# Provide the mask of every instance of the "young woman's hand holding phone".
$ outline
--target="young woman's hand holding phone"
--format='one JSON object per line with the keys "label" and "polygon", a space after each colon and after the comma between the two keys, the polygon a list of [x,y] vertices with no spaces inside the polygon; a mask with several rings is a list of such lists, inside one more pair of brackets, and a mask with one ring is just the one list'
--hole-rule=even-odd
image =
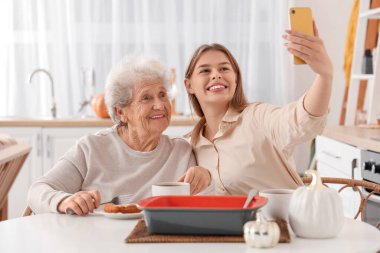
{"label": "young woman's hand holding phone", "polygon": [[285,35],[282,35],[284,39],[288,40],[285,45],[290,53],[294,55],[294,64],[308,64],[315,73],[324,76],[332,76],[332,72],[333,70],[331,61],[328,55],[323,42],[319,37],[318,30],[312,18],[310,8],[291,8],[289,12],[290,18],[291,30],[287,30]]}

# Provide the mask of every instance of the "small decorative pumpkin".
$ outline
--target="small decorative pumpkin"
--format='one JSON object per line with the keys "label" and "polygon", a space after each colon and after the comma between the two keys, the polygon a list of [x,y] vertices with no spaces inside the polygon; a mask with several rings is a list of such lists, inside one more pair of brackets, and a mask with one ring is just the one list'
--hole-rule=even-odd
{"label": "small decorative pumpkin", "polygon": [[256,220],[245,223],[244,228],[244,237],[245,241],[250,247],[259,248],[268,248],[276,246],[278,244],[280,237],[280,229],[277,223],[271,221],[267,221],[259,209],[256,214]]}
{"label": "small decorative pumpkin", "polygon": [[312,181],[309,186],[302,186],[295,190],[290,201],[289,212],[289,221],[292,229],[297,236],[308,238],[331,238],[336,236],[340,231],[343,225],[344,219],[343,205],[341,197],[335,189],[324,186],[317,171],[307,171],[306,174],[312,175]]}
{"label": "small decorative pumpkin", "polygon": [[109,113],[108,115],[107,108],[105,102],[104,94],[96,94],[91,101],[91,104],[94,111],[97,116],[103,118],[110,118]]}

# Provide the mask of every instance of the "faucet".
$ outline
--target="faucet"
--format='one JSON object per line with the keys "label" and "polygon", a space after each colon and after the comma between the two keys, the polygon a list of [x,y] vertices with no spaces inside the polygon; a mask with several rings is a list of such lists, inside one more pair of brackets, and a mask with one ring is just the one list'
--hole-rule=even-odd
{"label": "faucet", "polygon": [[51,98],[52,102],[51,109],[50,108],[51,112],[53,118],[56,118],[56,112],[57,112],[55,99],[54,90],[54,86],[53,79],[51,75],[47,70],[40,68],[35,70],[29,75],[28,79],[28,83],[31,84],[32,80],[33,77],[36,73],[41,72],[45,73],[49,78],[50,79],[51,93]]}

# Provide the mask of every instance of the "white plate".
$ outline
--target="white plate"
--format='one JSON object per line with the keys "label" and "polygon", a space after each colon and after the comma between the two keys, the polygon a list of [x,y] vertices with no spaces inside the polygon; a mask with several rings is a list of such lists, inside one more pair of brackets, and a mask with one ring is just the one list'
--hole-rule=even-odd
{"label": "white plate", "polygon": [[107,213],[101,210],[94,210],[95,215],[96,214],[103,215],[108,218],[113,219],[137,219],[143,217],[143,213],[142,211],[138,213]]}

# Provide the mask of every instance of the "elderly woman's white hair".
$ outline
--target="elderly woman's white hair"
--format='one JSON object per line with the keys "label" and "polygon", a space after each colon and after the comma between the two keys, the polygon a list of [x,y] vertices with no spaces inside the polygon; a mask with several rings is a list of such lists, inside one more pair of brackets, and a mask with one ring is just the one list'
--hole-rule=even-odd
{"label": "elderly woman's white hair", "polygon": [[132,99],[132,91],[134,86],[143,83],[144,81],[161,80],[166,89],[170,91],[171,86],[170,79],[170,70],[165,66],[156,58],[143,56],[129,56],[124,58],[115,66],[111,70],[107,77],[105,91],[105,100],[108,112],[111,118],[115,123],[120,124],[120,120],[116,114],[116,107],[122,108],[128,105]]}

